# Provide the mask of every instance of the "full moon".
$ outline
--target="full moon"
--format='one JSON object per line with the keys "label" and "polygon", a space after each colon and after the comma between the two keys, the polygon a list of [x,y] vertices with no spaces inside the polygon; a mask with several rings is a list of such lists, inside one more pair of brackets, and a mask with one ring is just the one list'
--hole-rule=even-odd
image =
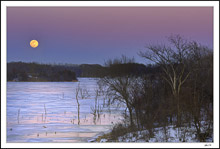
{"label": "full moon", "polygon": [[30,42],[30,46],[34,48],[38,47],[38,41],[36,40],[31,40]]}

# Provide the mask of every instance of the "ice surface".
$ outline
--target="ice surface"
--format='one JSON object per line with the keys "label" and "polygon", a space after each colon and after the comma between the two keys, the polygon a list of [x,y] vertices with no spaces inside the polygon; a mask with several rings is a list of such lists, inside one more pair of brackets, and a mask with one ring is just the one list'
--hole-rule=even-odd
{"label": "ice surface", "polygon": [[[123,107],[120,109],[110,108],[114,111],[109,112],[107,108],[104,109],[99,119],[94,120],[91,109],[94,105],[95,93],[95,89],[97,89],[97,79],[91,78],[79,78],[79,82],[8,82],[7,85],[7,142],[86,142],[98,134],[107,131],[112,128],[112,125],[122,119],[121,114]],[[80,107],[80,125],[78,125],[77,110],[77,105],[75,97],[75,92],[79,83],[82,88],[87,89],[90,96],[85,99],[79,99]],[[99,97],[99,104],[102,106],[104,97]]]}

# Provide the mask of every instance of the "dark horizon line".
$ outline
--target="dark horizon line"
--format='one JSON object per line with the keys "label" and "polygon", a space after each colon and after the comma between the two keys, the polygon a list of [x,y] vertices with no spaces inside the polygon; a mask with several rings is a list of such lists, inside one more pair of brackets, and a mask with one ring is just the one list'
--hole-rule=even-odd
{"label": "dark horizon line", "polygon": [[[92,63],[83,63],[79,64],[69,63],[65,63],[57,62],[59,63],[54,62],[50,62],[46,63],[42,62],[38,62],[34,61],[30,62],[20,61],[8,61],[7,64],[10,63],[19,63],[17,62],[26,63],[33,63],[47,65],[76,65],[80,66],[81,65],[100,65],[104,67],[105,65],[106,64]],[[149,64],[147,64],[136,62],[133,63],[140,64],[147,65]]]}

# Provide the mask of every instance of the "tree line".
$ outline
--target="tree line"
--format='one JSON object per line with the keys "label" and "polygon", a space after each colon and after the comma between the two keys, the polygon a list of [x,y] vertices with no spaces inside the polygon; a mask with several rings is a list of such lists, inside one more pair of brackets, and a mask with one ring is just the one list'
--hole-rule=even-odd
{"label": "tree line", "polygon": [[[188,131],[186,129],[192,126],[196,129],[195,133],[199,141],[204,142],[208,137],[212,137],[213,131],[213,51],[207,47],[200,44],[194,41],[188,41],[179,35],[176,35],[168,37],[169,45],[147,45],[146,50],[138,52],[138,55],[147,60],[150,60],[153,64],[147,67],[152,69],[146,73],[135,73],[132,68],[126,66],[132,66],[133,60],[122,56],[122,58],[107,61],[106,65],[110,70],[107,76],[103,77],[100,82],[100,85],[105,86],[109,101],[109,105],[115,102],[124,103],[126,106],[127,112],[127,127],[132,130],[148,130],[149,134],[148,138],[153,137],[155,128],[160,127],[167,129],[167,126],[173,125],[178,128],[185,128],[184,132]],[[112,132],[119,132],[123,128],[119,127],[119,129]],[[184,142],[184,138],[179,138],[183,140],[180,140]]]}
{"label": "tree line", "polygon": [[52,81],[50,82],[57,81],[75,81],[77,80],[75,72],[65,67],[64,67],[57,65],[57,66],[46,64],[31,63],[17,62],[9,62],[11,63],[7,63],[7,81]]}
{"label": "tree line", "polygon": [[[70,81],[77,80],[77,77],[89,77],[102,78],[111,73],[109,72],[115,71],[115,73],[118,73],[117,68],[119,66],[114,66],[110,68],[108,67],[97,64],[82,64],[78,65],[74,64],[41,64],[33,62],[32,63],[18,62],[11,62],[7,63],[7,81]],[[134,63],[127,64],[123,64],[119,67],[123,69],[128,69],[132,68],[132,71],[138,74],[139,73],[144,73],[148,71],[150,69],[145,66],[146,65],[136,63],[132,62]],[[117,75],[121,75],[119,74],[114,74]]]}

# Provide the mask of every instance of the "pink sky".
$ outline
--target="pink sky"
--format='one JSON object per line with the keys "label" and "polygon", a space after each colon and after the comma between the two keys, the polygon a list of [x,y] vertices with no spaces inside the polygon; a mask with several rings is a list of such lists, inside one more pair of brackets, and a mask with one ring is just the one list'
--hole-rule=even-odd
{"label": "pink sky", "polygon": [[[212,48],[213,36],[213,7],[116,7],[44,7],[10,7],[7,9],[8,45],[8,61],[14,61],[18,60],[25,61],[50,62],[59,61],[57,62],[80,63],[103,63],[105,59],[112,58],[125,54],[129,56],[134,56],[138,61],[142,60],[137,56],[137,52],[149,43],[165,42],[167,36],[174,34],[179,34],[189,39],[193,39]],[[37,51],[29,50],[30,47],[26,45],[33,38],[39,40],[39,47]],[[16,42],[16,46],[12,44]]]}

